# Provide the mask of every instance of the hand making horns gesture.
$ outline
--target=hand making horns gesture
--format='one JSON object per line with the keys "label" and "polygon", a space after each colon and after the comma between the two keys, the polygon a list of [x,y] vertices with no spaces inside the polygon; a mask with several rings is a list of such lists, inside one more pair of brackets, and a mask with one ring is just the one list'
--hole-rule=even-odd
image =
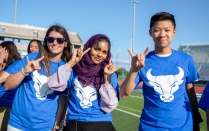
{"label": "hand making horns gesture", "polygon": [[24,73],[28,74],[29,73],[34,71],[37,70],[41,69],[40,64],[39,66],[39,62],[43,60],[44,58],[44,56],[42,56],[39,58],[35,60],[31,61],[29,59],[27,55],[26,60],[27,64],[24,68]]}
{"label": "hand making horns gesture", "polygon": [[71,68],[81,60],[84,54],[85,54],[92,48],[89,48],[84,51],[80,50],[82,49],[77,49],[77,51],[74,51],[74,45],[72,49],[73,50],[73,54],[72,57],[68,63]]}
{"label": "hand making horns gesture", "polygon": [[122,67],[115,68],[112,62],[112,58],[110,58],[109,63],[105,66],[104,71],[104,75],[110,76],[119,69]]}
{"label": "hand making horns gesture", "polygon": [[134,57],[134,55],[128,48],[128,51],[131,57],[131,68],[134,70],[132,71],[136,71],[136,72],[140,70],[140,69],[144,67],[145,63],[145,58],[150,48],[148,47],[147,47],[143,54],[136,54]]}

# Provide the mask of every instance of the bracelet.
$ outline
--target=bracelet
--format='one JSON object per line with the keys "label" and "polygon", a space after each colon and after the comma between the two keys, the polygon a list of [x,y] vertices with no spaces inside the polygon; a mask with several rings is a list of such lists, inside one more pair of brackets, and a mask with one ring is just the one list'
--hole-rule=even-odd
{"label": "bracelet", "polygon": [[59,126],[55,126],[54,129],[57,130],[59,129]]}
{"label": "bracelet", "polygon": [[28,76],[29,74],[30,73],[26,74],[23,70],[23,69],[22,67],[21,72],[24,76]]}

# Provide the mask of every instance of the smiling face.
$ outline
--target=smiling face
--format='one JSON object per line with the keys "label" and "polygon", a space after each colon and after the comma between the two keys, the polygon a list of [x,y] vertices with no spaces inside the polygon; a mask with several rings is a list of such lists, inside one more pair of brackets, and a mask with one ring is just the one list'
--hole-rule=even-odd
{"label": "smiling face", "polygon": [[[9,55],[7,49],[6,50],[5,54],[4,54],[4,62],[7,61],[8,58],[8,55]],[[0,55],[2,51],[2,53],[4,52],[3,50],[5,50],[2,46],[0,46]],[[6,47],[5,47],[6,48]]]}
{"label": "smiling face", "polygon": [[172,49],[171,51],[171,45],[170,45],[172,40],[176,33],[176,31],[173,24],[170,20],[165,20],[161,21],[154,22],[156,23],[154,24],[149,32],[151,37],[152,37],[155,44],[155,50],[158,54],[160,52],[171,53]]}
{"label": "smiling face", "polygon": [[97,42],[99,43],[94,44],[90,51],[89,56],[93,62],[93,63],[98,64],[102,62],[106,59],[109,49],[109,44],[108,42],[103,40],[104,41]]}
{"label": "smiling face", "polygon": [[[55,38],[54,41],[51,43],[47,41],[47,45],[50,52],[50,56],[53,56],[51,57],[56,56],[56,57],[59,56],[60,58],[64,49],[67,45],[67,43],[65,40],[64,42],[59,44]],[[58,32],[54,31],[51,31],[48,36],[48,37],[59,38],[64,38],[63,35]]]}
{"label": "smiling face", "polygon": [[37,42],[36,41],[32,41],[34,42],[31,42],[30,47],[30,51],[33,52],[39,52],[39,47]]}

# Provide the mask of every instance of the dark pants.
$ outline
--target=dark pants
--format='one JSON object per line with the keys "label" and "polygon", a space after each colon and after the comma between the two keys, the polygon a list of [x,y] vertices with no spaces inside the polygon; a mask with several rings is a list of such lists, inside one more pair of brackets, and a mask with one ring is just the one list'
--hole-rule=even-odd
{"label": "dark pants", "polygon": [[10,115],[11,106],[0,106],[0,131],[6,131],[7,129],[8,122]]}
{"label": "dark pants", "polygon": [[84,122],[74,121],[70,121],[68,122],[67,123],[67,131],[116,131],[116,130],[113,125],[112,122]]}

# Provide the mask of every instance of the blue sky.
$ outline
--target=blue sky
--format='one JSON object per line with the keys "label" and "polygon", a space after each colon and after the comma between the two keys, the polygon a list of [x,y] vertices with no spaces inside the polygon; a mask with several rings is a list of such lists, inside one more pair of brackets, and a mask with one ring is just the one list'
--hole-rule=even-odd
{"label": "blue sky", "polygon": [[[125,68],[129,68],[129,64],[123,65],[120,63],[123,61],[129,61],[129,55],[126,49],[131,48],[131,43],[133,23],[133,3],[129,0],[58,0],[17,0],[16,20],[16,24],[27,25],[47,28],[53,24],[59,24],[65,27],[69,31],[78,33],[83,41],[86,42],[93,34],[102,33],[108,36],[112,43],[113,61],[115,65],[117,60],[117,65]],[[178,49],[179,46],[184,43],[209,43],[209,0],[138,0],[136,7],[136,9],[134,52],[141,53],[144,51],[147,46],[150,46],[152,51],[154,48],[152,39],[148,34],[150,18],[154,14],[158,12],[165,11],[174,14],[177,25],[177,34],[173,40],[172,45],[173,49]],[[15,0],[0,0],[0,21],[3,22],[14,23]]]}

